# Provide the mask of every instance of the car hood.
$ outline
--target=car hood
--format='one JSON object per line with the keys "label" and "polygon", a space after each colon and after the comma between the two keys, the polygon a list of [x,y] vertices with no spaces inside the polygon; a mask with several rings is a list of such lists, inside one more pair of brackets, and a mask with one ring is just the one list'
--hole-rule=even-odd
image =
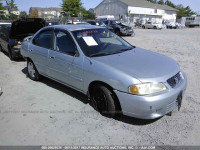
{"label": "car hood", "polygon": [[102,63],[107,66],[122,72],[139,80],[142,82],[164,82],[179,72],[180,70],[179,66],[176,61],[166,56],[153,52],[139,48],[134,48],[133,50],[127,51],[122,53],[111,55],[100,57],[93,57],[92,59],[96,61],[98,63]]}
{"label": "car hood", "polygon": [[127,23],[123,22],[119,22],[116,24],[120,26],[131,27],[131,25]]}
{"label": "car hood", "polygon": [[39,18],[27,18],[25,19],[21,19],[13,22],[10,30],[9,38],[13,39],[22,40],[26,37],[32,35],[37,32],[37,31],[45,26],[45,21],[43,19]]}

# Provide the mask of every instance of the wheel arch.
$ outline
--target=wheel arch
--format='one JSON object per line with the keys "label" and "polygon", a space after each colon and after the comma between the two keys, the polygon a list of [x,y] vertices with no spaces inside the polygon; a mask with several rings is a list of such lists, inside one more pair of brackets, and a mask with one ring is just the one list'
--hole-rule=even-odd
{"label": "wheel arch", "polygon": [[118,110],[121,111],[122,110],[120,101],[119,100],[117,96],[113,90],[114,90],[114,88],[108,84],[102,81],[93,81],[89,84],[88,89],[88,90],[87,94],[90,99],[92,91],[92,90],[95,85],[102,85],[109,89],[112,93],[114,96],[116,102],[118,106]]}
{"label": "wheel arch", "polygon": [[33,62],[31,58],[30,57],[26,57],[26,60],[29,61]]}

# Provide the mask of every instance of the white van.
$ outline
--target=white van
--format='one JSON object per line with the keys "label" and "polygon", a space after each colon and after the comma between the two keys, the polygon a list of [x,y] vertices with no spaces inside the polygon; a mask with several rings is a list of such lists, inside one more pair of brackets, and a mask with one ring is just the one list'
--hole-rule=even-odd
{"label": "white van", "polygon": [[189,27],[191,27],[200,26],[200,16],[193,16],[191,17],[187,17],[186,20],[185,25]]}
{"label": "white van", "polygon": [[105,15],[103,16],[99,16],[96,18],[97,22],[100,22],[110,20],[115,20],[115,17],[112,15]]}

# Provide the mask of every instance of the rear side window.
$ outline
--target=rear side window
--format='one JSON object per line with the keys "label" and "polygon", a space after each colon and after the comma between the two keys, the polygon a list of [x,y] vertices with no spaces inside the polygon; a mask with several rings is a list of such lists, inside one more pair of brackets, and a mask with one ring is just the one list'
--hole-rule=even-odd
{"label": "rear side window", "polygon": [[51,43],[52,31],[50,30],[46,30],[48,31],[43,31],[41,32],[37,35],[36,36],[33,40],[33,44],[44,48],[50,49],[51,47]]}

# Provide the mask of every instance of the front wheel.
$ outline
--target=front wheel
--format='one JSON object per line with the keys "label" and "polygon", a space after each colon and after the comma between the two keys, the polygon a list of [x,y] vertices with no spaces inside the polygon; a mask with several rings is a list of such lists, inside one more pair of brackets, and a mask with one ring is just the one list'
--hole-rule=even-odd
{"label": "front wheel", "polygon": [[33,62],[29,60],[27,62],[28,76],[31,80],[38,81],[40,78],[40,76]]}
{"label": "front wheel", "polygon": [[110,89],[103,85],[97,85],[93,88],[92,95],[92,100],[94,108],[98,111],[103,115],[109,117],[114,117],[117,113],[116,111],[120,110],[119,109],[119,105],[118,107],[117,101],[115,97],[115,96],[111,90]]}
{"label": "front wheel", "polygon": [[15,58],[10,48],[9,49],[8,54],[11,61],[14,61],[15,59]]}
{"label": "front wheel", "polygon": [[120,31],[118,29],[115,31],[116,35],[120,36]]}

